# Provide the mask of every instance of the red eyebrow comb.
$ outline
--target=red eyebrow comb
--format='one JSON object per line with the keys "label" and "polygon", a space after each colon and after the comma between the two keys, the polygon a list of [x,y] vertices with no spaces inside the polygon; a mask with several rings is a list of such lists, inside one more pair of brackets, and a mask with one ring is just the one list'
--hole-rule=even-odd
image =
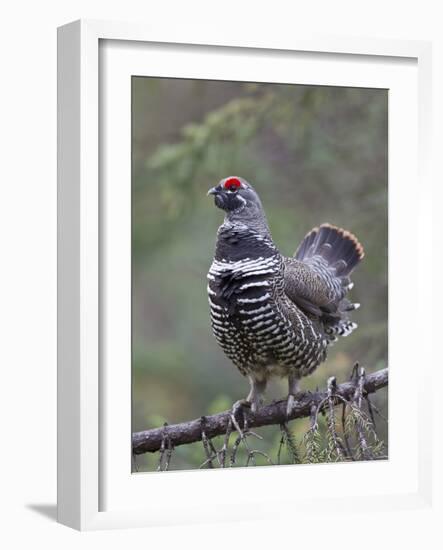
{"label": "red eyebrow comb", "polygon": [[224,188],[227,189],[232,187],[236,187],[237,188],[241,187],[241,183],[239,179],[235,177],[231,177],[226,180],[224,184]]}

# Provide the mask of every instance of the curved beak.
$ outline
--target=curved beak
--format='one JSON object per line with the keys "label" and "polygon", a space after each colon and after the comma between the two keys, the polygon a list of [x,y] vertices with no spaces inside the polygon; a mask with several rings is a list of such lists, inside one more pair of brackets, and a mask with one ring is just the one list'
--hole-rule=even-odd
{"label": "curved beak", "polygon": [[215,187],[214,187],[210,189],[209,189],[207,193],[207,196],[211,195],[215,195],[219,194],[219,190]]}

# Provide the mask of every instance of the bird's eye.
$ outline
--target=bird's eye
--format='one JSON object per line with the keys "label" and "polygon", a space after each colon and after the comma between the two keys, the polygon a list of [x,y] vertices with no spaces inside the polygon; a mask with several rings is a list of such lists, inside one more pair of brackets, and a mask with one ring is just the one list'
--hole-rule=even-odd
{"label": "bird's eye", "polygon": [[239,187],[235,185],[230,185],[228,189],[231,192],[235,192],[237,191]]}

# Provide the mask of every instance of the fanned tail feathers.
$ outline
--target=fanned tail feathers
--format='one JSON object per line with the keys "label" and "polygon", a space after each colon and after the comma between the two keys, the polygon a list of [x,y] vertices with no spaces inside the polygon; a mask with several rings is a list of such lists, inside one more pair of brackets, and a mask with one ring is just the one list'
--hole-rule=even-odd
{"label": "fanned tail feathers", "polygon": [[344,296],[354,286],[349,277],[351,273],[364,256],[364,251],[362,246],[354,235],[348,231],[329,224],[323,224],[319,227],[312,229],[305,237],[294,255],[297,260],[303,261],[315,268],[321,262],[330,273],[332,277],[338,279],[342,291],[338,294],[335,311],[325,311],[322,317],[328,339],[332,342],[336,340],[338,336],[348,336],[358,325],[349,319],[349,313],[358,308],[360,304],[351,302]]}
{"label": "fanned tail feathers", "polygon": [[362,246],[354,235],[350,232],[330,224],[322,224],[320,227],[312,229],[305,237],[294,255],[297,260],[306,260],[315,256],[319,256],[327,262],[329,269],[333,269],[337,277],[345,277],[349,275],[356,266],[364,257],[364,251]]}

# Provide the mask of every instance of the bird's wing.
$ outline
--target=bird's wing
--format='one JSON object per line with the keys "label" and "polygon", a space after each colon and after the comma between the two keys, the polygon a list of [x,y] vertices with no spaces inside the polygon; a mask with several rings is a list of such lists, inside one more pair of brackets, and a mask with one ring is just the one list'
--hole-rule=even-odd
{"label": "bird's wing", "polygon": [[339,282],[328,269],[326,262],[322,262],[319,257],[316,262],[305,262],[292,258],[285,258],[285,272],[284,276],[285,286],[285,293],[291,300],[303,310],[315,316],[321,316],[325,313],[333,313],[337,310],[338,302],[344,297],[345,291]]}
{"label": "bird's wing", "polygon": [[303,310],[314,315],[332,317],[340,317],[340,312],[354,310],[356,306],[344,299],[347,292],[352,285],[349,277],[352,271],[364,256],[363,248],[353,234],[340,228],[327,224],[323,224],[319,228],[315,228],[306,235],[293,258],[285,258],[285,291],[288,297]]}

